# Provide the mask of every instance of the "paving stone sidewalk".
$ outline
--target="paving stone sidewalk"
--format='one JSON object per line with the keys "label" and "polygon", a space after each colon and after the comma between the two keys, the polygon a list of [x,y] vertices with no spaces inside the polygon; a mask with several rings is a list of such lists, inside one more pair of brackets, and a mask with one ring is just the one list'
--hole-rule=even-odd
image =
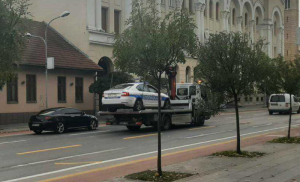
{"label": "paving stone sidewalk", "polygon": [[[177,181],[178,182],[296,182],[300,182],[300,144],[280,144],[264,143],[266,144],[255,145],[245,148],[242,150],[265,152],[265,156],[258,158],[249,159],[245,158],[237,158],[215,157],[209,156],[196,159],[173,165],[167,166],[162,169],[165,171],[173,171],[185,173],[191,173],[196,175],[191,177]],[[134,182],[123,178],[119,178],[112,181],[116,182]]]}

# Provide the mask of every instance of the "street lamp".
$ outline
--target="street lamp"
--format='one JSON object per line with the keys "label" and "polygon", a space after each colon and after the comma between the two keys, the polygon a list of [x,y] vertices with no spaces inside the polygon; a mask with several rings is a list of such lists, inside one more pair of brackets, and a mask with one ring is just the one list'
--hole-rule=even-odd
{"label": "street lamp", "polygon": [[47,61],[48,57],[47,53],[48,55],[47,46],[47,32],[48,28],[53,21],[60,18],[66,17],[70,15],[70,12],[66,11],[64,11],[61,15],[51,20],[47,25],[45,32],[45,39],[43,39],[43,38],[39,36],[31,35],[30,33],[26,33],[26,36],[35,38],[39,38],[42,39],[45,45],[45,58],[46,56],[45,68],[46,70],[45,69],[46,89],[46,96],[45,101],[46,99],[45,104],[47,109],[48,107],[48,76]]}

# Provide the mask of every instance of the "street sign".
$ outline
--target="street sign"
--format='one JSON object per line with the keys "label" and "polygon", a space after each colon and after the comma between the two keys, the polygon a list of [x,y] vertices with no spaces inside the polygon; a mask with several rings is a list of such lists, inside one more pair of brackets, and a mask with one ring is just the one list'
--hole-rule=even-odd
{"label": "street sign", "polygon": [[47,69],[54,69],[54,57],[48,57],[47,60]]}
{"label": "street sign", "polygon": [[300,45],[300,27],[298,27],[297,30],[296,38],[297,40],[296,44],[299,45]]}

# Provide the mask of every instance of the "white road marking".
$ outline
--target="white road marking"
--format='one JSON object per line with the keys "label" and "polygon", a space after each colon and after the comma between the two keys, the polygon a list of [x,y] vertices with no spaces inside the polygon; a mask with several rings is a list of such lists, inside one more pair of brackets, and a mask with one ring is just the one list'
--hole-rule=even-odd
{"label": "white road marking", "polygon": [[184,139],[188,139],[201,137],[211,135],[219,134],[229,132],[235,131],[233,130],[226,130],[228,131],[223,131],[212,133],[198,135],[189,137],[184,137]]}
{"label": "white road marking", "polygon": [[[127,159],[133,158],[146,155],[153,154],[157,153],[157,151],[153,151],[151,152],[143,153],[135,155],[128,156],[114,159],[107,160],[100,163],[89,164],[72,167],[54,171],[38,174],[10,180],[4,181],[2,182],[13,182],[30,179],[48,175],[60,173],[77,169],[81,169],[87,167],[89,167],[101,164],[113,162],[122,160]],[[230,137],[222,138],[208,141],[190,144],[176,147],[165,149],[162,150],[162,152],[176,149],[189,147],[197,145],[205,144],[229,139],[236,138],[236,136],[232,136]],[[277,128],[276,128],[265,130],[243,134],[240,137],[245,136],[271,131],[287,128],[289,127],[279,127]],[[300,124],[296,125],[292,125],[293,127],[296,126],[300,126]]]}
{"label": "white road marking", "polygon": [[81,135],[85,135],[99,133],[103,133],[111,131],[112,130],[106,130],[104,131],[90,132],[81,133],[75,134],[69,134],[69,136],[74,136]]}
{"label": "white road marking", "polygon": [[270,124],[261,125],[251,126],[254,128],[266,126],[269,126],[273,124],[274,123],[268,123]]}
{"label": "white road marking", "polygon": [[33,165],[46,163],[51,162],[62,160],[69,159],[77,157],[79,157],[91,155],[98,154],[102,153],[115,151],[123,149],[124,148],[115,148],[117,149],[112,149],[108,150],[100,151],[89,153],[82,154],[71,156],[64,157],[60,158],[47,160],[36,162],[24,164],[10,167],[11,168],[16,168],[28,166]]}
{"label": "white road marking", "polygon": [[17,141],[5,142],[0,143],[0,145],[5,144],[17,143],[21,142],[25,142],[27,140],[21,140]]}

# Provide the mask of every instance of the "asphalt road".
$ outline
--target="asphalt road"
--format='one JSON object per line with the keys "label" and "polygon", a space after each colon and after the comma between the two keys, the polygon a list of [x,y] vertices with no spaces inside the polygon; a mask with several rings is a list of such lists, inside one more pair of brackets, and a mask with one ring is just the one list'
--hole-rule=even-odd
{"label": "asphalt road", "polygon": [[[39,181],[98,168],[116,165],[121,163],[138,160],[154,156],[156,156],[157,146],[157,137],[156,132],[153,128],[145,127],[137,132],[128,131],[125,126],[100,126],[96,131],[74,131],[59,135],[50,132],[39,135],[32,134],[16,135],[0,137],[0,181]],[[235,139],[236,135],[235,121],[235,117],[234,113],[228,113],[214,117],[207,121],[203,127],[181,126],[176,126],[171,130],[162,132],[162,142],[163,154],[171,153],[192,148],[224,142]],[[241,113],[240,121],[241,133],[242,137],[248,137],[279,130],[286,129],[288,125],[288,115],[275,115],[269,116],[267,111],[251,111]],[[293,120],[292,125],[296,127],[300,126],[300,114],[293,114]]]}

